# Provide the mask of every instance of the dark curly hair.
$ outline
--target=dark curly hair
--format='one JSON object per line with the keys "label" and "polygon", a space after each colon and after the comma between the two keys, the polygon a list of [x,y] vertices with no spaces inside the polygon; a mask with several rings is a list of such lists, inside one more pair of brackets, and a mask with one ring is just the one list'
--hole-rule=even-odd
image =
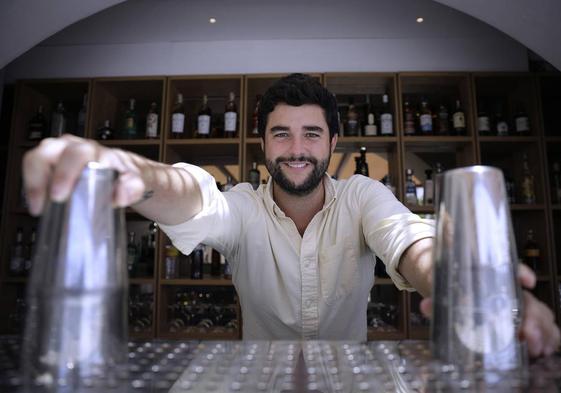
{"label": "dark curly hair", "polygon": [[258,129],[260,137],[264,140],[266,126],[269,114],[274,110],[277,104],[284,103],[293,106],[300,106],[306,104],[315,104],[320,106],[324,112],[326,122],[329,128],[330,138],[339,133],[339,126],[337,104],[335,96],[319,83],[320,82],[309,75],[298,73],[294,73],[277,80],[265,93],[260,102],[258,112]]}

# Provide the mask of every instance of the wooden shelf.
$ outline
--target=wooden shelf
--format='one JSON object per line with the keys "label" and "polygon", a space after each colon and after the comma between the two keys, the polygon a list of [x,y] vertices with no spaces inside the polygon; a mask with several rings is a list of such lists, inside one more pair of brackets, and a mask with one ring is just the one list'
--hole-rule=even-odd
{"label": "wooden shelf", "polygon": [[409,333],[409,337],[410,339],[419,340],[428,340],[430,337],[430,327],[426,326],[411,326],[410,329]]}
{"label": "wooden shelf", "polygon": [[535,143],[539,141],[539,138],[536,136],[479,136],[479,142],[484,143]]}
{"label": "wooden shelf", "polygon": [[463,144],[470,143],[474,140],[469,136],[421,136],[423,135],[418,136],[403,136],[403,141],[407,144],[423,144],[444,143],[448,143]]}
{"label": "wooden shelf", "polygon": [[435,213],[434,209],[434,205],[418,205],[414,206],[410,205],[406,205],[406,207],[414,213],[419,214],[433,214]]}
{"label": "wooden shelf", "polygon": [[201,280],[185,279],[161,279],[160,282],[162,285],[179,286],[233,286],[232,281],[233,280],[221,278],[205,278]]}
{"label": "wooden shelf", "polygon": [[96,142],[106,146],[159,146],[161,142],[159,139],[114,139],[112,140],[96,140]]}
{"label": "wooden shelf", "polygon": [[541,204],[511,204],[510,207],[511,211],[541,211],[545,210],[545,205]]}
{"label": "wooden shelf", "polygon": [[261,142],[261,138],[259,137],[249,137],[245,139],[245,142],[248,144],[260,144]]}
{"label": "wooden shelf", "polygon": [[561,143],[561,136],[545,136],[545,139],[546,143]]}
{"label": "wooden shelf", "polygon": [[200,139],[194,138],[186,138],[182,139],[168,139],[165,144],[172,145],[231,145],[240,143],[240,138],[205,138],[207,139],[201,138]]}
{"label": "wooden shelf", "polygon": [[156,284],[155,283],[155,279],[153,278],[129,278],[129,284],[132,285],[153,284],[152,285]]}
{"label": "wooden shelf", "polygon": [[385,277],[375,277],[375,284],[373,285],[394,285],[393,280],[392,282],[391,278]]}
{"label": "wooden shelf", "polygon": [[160,332],[158,335],[159,338],[168,339],[195,340],[240,340],[240,334],[237,330],[236,332],[225,332],[221,333],[211,332]]}

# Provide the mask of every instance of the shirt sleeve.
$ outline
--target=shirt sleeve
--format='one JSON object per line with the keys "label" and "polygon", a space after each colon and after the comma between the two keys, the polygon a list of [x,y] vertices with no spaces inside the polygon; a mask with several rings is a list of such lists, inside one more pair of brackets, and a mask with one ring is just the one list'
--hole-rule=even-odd
{"label": "shirt sleeve", "polygon": [[[243,223],[239,209],[244,203],[236,203],[236,197],[228,194],[234,194],[230,192],[221,192],[216,185],[216,180],[207,172],[199,167],[184,163],[177,163],[172,166],[188,171],[198,183],[202,198],[202,210],[196,215],[187,221],[176,225],[170,225],[158,224],[170,239],[175,247],[185,255],[190,254],[198,244],[203,243],[213,247],[228,258],[236,251],[238,235],[242,229]],[[243,188],[243,184],[235,187]]]}
{"label": "shirt sleeve", "polygon": [[359,199],[361,204],[363,231],[368,245],[382,261],[386,266],[386,271],[398,289],[412,291],[416,290],[409,283],[398,271],[399,263],[402,255],[409,246],[421,239],[435,237],[435,227],[434,220],[424,219],[412,213],[402,204],[396,198],[385,186],[376,181],[368,181],[369,184],[364,185],[359,193]]}

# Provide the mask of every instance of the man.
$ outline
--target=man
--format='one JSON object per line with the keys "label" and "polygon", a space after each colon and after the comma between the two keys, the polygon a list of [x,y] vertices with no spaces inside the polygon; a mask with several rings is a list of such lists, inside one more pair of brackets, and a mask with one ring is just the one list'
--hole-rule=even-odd
{"label": "man", "polygon": [[[412,214],[380,183],[358,175],[344,181],[334,181],[325,172],[337,142],[338,123],[335,97],[308,75],[294,74],[277,81],[263,96],[259,113],[259,127],[267,168],[271,175],[269,183],[254,191],[249,184],[241,184],[224,193],[219,192],[212,177],[200,168],[188,164],[164,165],[124,151],[103,147],[94,142],[69,136],[44,141],[24,157],[24,177],[31,213],[40,214],[47,191],[52,199],[61,201],[67,198],[84,164],[95,159],[120,171],[115,200],[117,206],[133,206],[139,213],[158,222],[181,252],[188,253],[199,243],[206,243],[223,253],[232,265],[234,283],[239,294],[244,316],[244,337],[248,339],[366,339],[366,318],[367,296],[374,279],[374,253],[383,260],[389,274],[398,288],[418,291],[424,296],[430,296],[432,269],[431,252],[434,229],[432,223]],[[528,341],[531,355],[550,354],[559,346],[559,332],[547,307],[526,291],[526,315],[520,334]],[[535,285],[535,276],[526,268],[521,268],[521,283],[529,287]],[[426,313],[430,307],[426,300],[423,307]]]}

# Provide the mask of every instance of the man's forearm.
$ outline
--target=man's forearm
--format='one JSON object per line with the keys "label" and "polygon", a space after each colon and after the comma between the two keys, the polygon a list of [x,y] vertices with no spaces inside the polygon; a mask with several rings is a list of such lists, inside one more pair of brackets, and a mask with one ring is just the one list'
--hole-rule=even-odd
{"label": "man's forearm", "polygon": [[186,170],[146,159],[131,153],[130,158],[140,170],[145,187],[144,196],[142,200],[131,207],[143,216],[160,223],[168,225],[174,225],[187,221],[202,210],[202,198],[198,183]]}
{"label": "man's forearm", "polygon": [[413,243],[402,255],[398,268],[399,273],[424,297],[430,296],[432,289],[432,253],[434,238],[425,238]]}

